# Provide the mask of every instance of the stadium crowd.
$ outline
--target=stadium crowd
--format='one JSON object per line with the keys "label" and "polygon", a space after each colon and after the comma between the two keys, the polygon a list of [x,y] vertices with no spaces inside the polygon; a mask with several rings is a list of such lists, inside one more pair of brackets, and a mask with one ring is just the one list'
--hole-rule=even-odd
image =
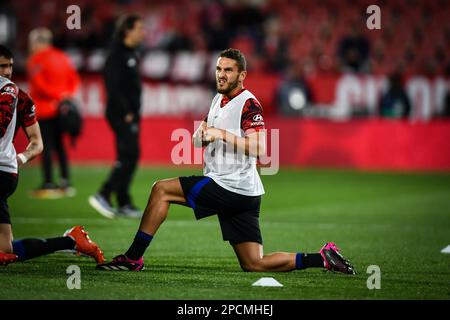
{"label": "stadium crowd", "polygon": [[[82,9],[82,25],[80,30],[69,32],[64,28],[67,17],[66,8],[74,2],[69,0],[58,1],[54,0],[42,1],[23,0],[4,2],[0,10],[14,16],[17,21],[17,37],[14,41],[16,51],[26,53],[27,34],[33,27],[46,26],[55,31],[55,45],[66,49],[77,48],[86,56],[98,49],[104,49],[109,45],[115,20],[120,12],[138,12],[142,15],[147,32],[146,49],[166,51],[172,53],[181,50],[207,52],[219,51],[227,47],[239,47],[248,57],[250,68],[262,68],[282,73],[294,63],[299,63],[306,72],[330,72],[350,70],[378,74],[387,74],[395,69],[408,67],[406,71],[413,74],[443,74],[450,63],[450,59],[446,53],[450,51],[450,3],[444,0],[428,1],[408,0],[376,1],[381,8],[381,30],[370,30],[366,28],[366,16],[361,15],[373,1],[363,0],[344,1],[324,0],[315,1],[251,0],[242,1],[228,0],[220,1],[186,0],[164,1],[124,0],[116,1],[94,0],[80,0],[76,2]],[[30,16],[29,12],[37,13]]]}
{"label": "stadium crowd", "polygon": [[[317,103],[311,86],[317,88],[317,84],[311,84],[311,78],[319,76],[351,74],[386,78],[388,85],[391,78],[399,79],[399,90],[405,91],[405,80],[417,75],[429,79],[441,78],[448,79],[450,75],[450,57],[445,53],[450,52],[450,2],[444,0],[428,1],[411,0],[379,1],[375,2],[381,9],[381,30],[369,30],[366,25],[368,15],[365,10],[374,2],[369,0],[338,1],[330,0],[305,1],[269,0],[224,0],[220,1],[186,0],[161,1],[127,0],[110,1],[102,0],[80,0],[76,2],[81,9],[81,29],[69,31],[65,27],[68,14],[65,9],[74,2],[69,0],[55,1],[9,0],[0,5],[0,20],[2,14],[12,19],[10,32],[3,43],[12,48],[15,54],[15,69],[18,76],[25,74],[28,32],[36,27],[47,27],[54,32],[54,44],[70,54],[78,70],[83,74],[98,74],[102,70],[107,53],[112,41],[114,26],[121,13],[138,13],[142,18],[146,32],[142,47],[141,72],[145,80],[205,84],[214,82],[212,69],[218,52],[227,47],[239,48],[246,56],[249,70],[254,74],[268,74],[279,78],[277,107],[280,111],[291,97],[283,92],[291,92],[292,85],[304,91],[304,99]],[[402,110],[383,112],[396,103],[380,95],[378,104],[379,115],[400,115],[417,114],[419,110],[430,110],[438,116],[450,115],[450,96],[447,84],[445,93],[427,102],[431,106],[416,107],[401,94]],[[440,84],[435,88],[431,82],[426,90],[440,92]],[[290,106],[284,114],[298,114]],[[387,85],[383,94],[390,95]]]}

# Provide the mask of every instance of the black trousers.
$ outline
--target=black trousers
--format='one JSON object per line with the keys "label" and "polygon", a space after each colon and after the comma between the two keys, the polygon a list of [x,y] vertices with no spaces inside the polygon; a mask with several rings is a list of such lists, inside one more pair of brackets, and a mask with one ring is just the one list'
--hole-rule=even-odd
{"label": "black trousers", "polygon": [[53,168],[52,159],[53,153],[56,153],[57,158],[59,162],[60,170],[60,174],[62,179],[69,180],[69,168],[67,154],[63,142],[63,134],[60,128],[56,117],[49,119],[43,119],[39,120],[39,123],[41,131],[44,146],[43,155],[42,167],[44,176],[44,183],[53,183]]}
{"label": "black trousers", "polygon": [[133,203],[129,192],[130,185],[137,166],[140,154],[139,137],[139,122],[133,122],[129,124],[122,122],[124,121],[117,122],[108,120],[109,124],[115,135],[117,160],[107,180],[103,185],[100,193],[108,199],[110,199],[111,194],[115,193],[119,207],[122,206]]}

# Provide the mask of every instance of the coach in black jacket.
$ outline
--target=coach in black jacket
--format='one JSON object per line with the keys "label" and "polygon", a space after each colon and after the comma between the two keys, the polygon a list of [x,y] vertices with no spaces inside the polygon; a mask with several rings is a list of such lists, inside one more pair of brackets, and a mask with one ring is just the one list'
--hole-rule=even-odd
{"label": "coach in black jacket", "polygon": [[[109,178],[103,185],[99,193],[89,198],[89,203],[102,215],[113,218],[116,214],[135,217],[141,217],[141,212],[133,205],[129,191],[130,184],[138,162],[140,152],[139,141],[139,130],[141,99],[141,82],[138,65],[138,54],[137,49],[144,37],[143,23],[138,15],[128,15],[119,20],[116,31],[114,46],[106,60],[103,74],[107,95],[106,117],[115,135],[117,155],[117,161],[110,174]],[[114,209],[111,202],[111,197],[113,193],[117,196],[118,210]]]}

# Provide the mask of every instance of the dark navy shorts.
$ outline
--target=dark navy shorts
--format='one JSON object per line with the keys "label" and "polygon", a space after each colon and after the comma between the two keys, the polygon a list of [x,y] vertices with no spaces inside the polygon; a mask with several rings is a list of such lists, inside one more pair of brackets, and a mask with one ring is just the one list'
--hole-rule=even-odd
{"label": "dark navy shorts", "polygon": [[262,239],[259,224],[259,216],[261,200],[261,196],[247,196],[226,190],[213,181],[213,179],[203,176],[191,176],[179,178],[187,203],[194,211],[196,219],[201,219],[213,215],[217,215],[219,220],[224,241],[229,241],[231,245],[245,242],[256,242],[262,244]]}
{"label": "dark navy shorts", "polygon": [[8,197],[12,195],[16,189],[18,181],[18,175],[1,171],[0,172],[0,224],[11,224],[8,205],[7,202]]}

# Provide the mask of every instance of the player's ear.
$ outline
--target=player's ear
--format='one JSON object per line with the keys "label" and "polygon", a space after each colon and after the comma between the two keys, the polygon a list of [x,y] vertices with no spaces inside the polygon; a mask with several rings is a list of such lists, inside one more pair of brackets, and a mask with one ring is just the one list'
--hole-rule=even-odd
{"label": "player's ear", "polygon": [[247,74],[247,71],[244,71],[240,72],[239,76],[239,80],[242,82],[243,82]]}

